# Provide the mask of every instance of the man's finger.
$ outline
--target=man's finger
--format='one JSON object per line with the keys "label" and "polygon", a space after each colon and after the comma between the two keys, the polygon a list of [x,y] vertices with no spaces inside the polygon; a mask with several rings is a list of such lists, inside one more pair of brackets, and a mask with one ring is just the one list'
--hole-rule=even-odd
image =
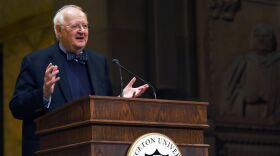
{"label": "man's finger", "polygon": [[60,80],[60,77],[57,77],[55,78],[50,81],[50,85],[52,85],[56,83],[56,82]]}
{"label": "man's finger", "polygon": [[55,77],[59,72],[59,70],[56,70],[51,73],[51,77]]}
{"label": "man's finger", "polygon": [[48,64],[50,65],[46,68],[45,75],[46,75],[50,74],[53,70],[53,69],[55,66],[51,64]]}
{"label": "man's finger", "polygon": [[53,63],[49,63],[46,69],[50,67],[52,64]]}
{"label": "man's finger", "polygon": [[132,97],[132,98],[136,97],[136,91],[134,91]]}
{"label": "man's finger", "polygon": [[147,84],[146,84],[144,85],[143,85],[137,88],[139,91],[136,95],[136,97],[142,96],[141,95],[148,89],[149,85]]}
{"label": "man's finger", "polygon": [[60,77],[55,77],[57,78],[51,79],[45,82],[47,88],[48,87],[49,88],[50,87],[58,81],[60,80]]}
{"label": "man's finger", "polygon": [[145,92],[146,88],[141,88],[137,95],[135,96],[138,97],[140,96]]}
{"label": "man's finger", "polygon": [[147,84],[145,84],[136,88],[140,89],[142,88],[145,89],[149,88],[149,85]]}
{"label": "man's finger", "polygon": [[134,76],[127,85],[127,86],[132,87],[136,80],[136,78]]}
{"label": "man's finger", "polygon": [[55,65],[49,64],[49,65],[46,70],[45,74],[45,78],[47,81],[51,79],[56,76],[59,72],[58,67]]}

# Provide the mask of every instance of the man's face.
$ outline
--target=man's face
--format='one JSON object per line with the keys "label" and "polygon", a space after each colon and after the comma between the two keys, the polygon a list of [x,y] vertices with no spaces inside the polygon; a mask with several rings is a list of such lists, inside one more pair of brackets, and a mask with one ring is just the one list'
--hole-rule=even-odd
{"label": "man's face", "polygon": [[87,43],[88,39],[88,23],[87,18],[83,12],[79,10],[74,8],[69,8],[64,14],[64,23],[56,27],[59,40],[62,45],[69,51],[77,54],[82,51],[85,47]]}

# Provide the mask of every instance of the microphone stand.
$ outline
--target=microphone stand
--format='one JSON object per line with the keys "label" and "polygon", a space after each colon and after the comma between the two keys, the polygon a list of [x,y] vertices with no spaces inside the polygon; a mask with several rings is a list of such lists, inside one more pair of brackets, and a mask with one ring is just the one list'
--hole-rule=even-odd
{"label": "microphone stand", "polygon": [[122,72],[121,66],[118,66],[119,73],[120,77],[120,86],[121,84],[120,89],[120,97],[123,97],[123,91],[124,87],[123,83],[124,85],[123,81]]}

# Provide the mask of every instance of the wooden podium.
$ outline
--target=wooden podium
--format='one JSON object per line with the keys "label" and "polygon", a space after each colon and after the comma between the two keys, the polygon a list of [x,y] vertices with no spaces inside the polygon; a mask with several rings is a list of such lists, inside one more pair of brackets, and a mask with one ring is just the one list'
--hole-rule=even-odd
{"label": "wooden podium", "polygon": [[116,97],[94,96],[88,96],[72,102],[60,108],[41,117],[36,120],[37,128],[37,134],[40,138],[40,149],[35,153],[39,156],[75,156],[79,155],[86,156],[125,156],[131,144],[140,136],[146,133],[161,133],[166,135],[174,141],[180,149],[183,156],[208,156],[208,145],[204,144],[203,130],[208,127],[207,122],[207,107],[208,103],[204,102],[177,101],[134,98],[129,99]]}

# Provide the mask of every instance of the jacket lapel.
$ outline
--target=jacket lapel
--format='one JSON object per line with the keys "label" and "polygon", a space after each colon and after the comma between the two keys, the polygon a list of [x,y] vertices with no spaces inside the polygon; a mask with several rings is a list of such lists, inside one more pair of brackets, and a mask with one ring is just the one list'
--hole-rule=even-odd
{"label": "jacket lapel", "polygon": [[69,85],[68,82],[65,66],[63,62],[64,62],[65,57],[61,54],[58,44],[56,44],[56,49],[53,54],[53,64],[58,66],[59,71],[58,75],[60,78],[60,79],[57,83],[58,86],[57,86],[61,91],[65,98],[67,102],[71,101],[72,98]]}
{"label": "jacket lapel", "polygon": [[90,51],[86,51],[88,55],[88,62],[87,62],[89,73],[91,83],[91,87],[94,89],[95,95],[99,95],[101,91],[100,89],[102,89],[102,85],[101,87],[100,84],[98,77],[98,73],[97,73],[99,69],[97,60],[94,58]]}

